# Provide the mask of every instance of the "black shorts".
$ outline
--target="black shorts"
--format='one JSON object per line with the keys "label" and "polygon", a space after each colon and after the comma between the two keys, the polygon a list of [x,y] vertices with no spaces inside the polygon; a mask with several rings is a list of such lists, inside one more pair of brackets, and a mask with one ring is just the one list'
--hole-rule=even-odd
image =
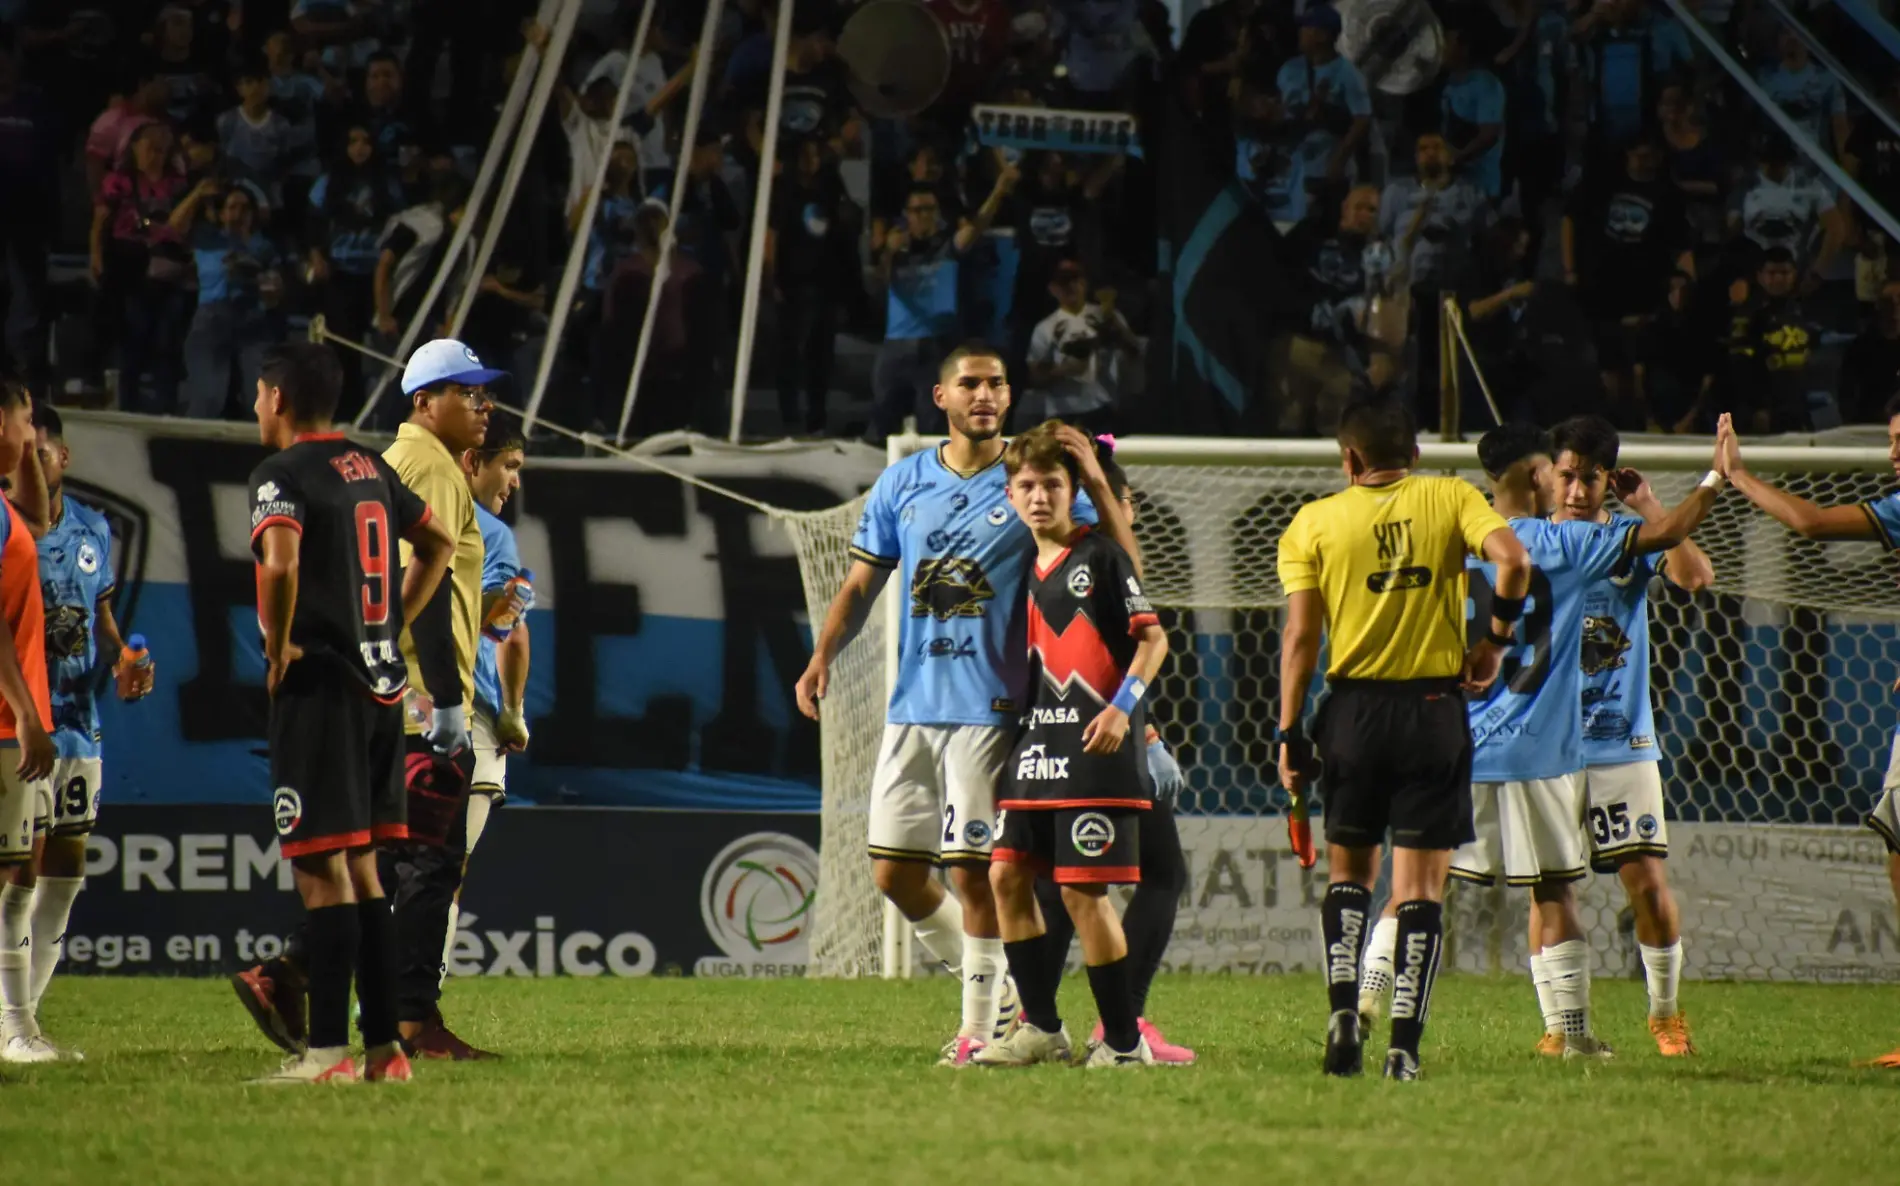
{"label": "black shorts", "polygon": [[1140,882],[1140,818],[1148,812],[1129,808],[1071,808],[1033,809],[1013,808],[1002,812],[1000,834],[991,858],[995,862],[1025,864],[1060,884],[1135,884]]}
{"label": "black shorts", "polygon": [[1430,850],[1452,850],[1474,838],[1470,789],[1472,750],[1465,698],[1455,679],[1403,681],[1333,680],[1319,712],[1313,736],[1320,759],[1326,841],[1348,847],[1368,847],[1385,843],[1389,828],[1394,846]]}
{"label": "black shorts", "polygon": [[403,719],[400,705],[383,705],[372,699],[359,681],[332,664],[304,660],[291,666],[270,705],[269,738],[273,817],[283,856],[293,857],[354,849],[407,838],[403,753]]}

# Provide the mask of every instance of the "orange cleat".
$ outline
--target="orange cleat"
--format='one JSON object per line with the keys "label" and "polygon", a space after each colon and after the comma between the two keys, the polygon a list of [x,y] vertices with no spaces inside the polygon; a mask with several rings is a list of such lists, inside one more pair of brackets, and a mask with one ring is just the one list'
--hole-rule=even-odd
{"label": "orange cleat", "polygon": [[397,1042],[367,1052],[362,1068],[361,1077],[366,1083],[408,1083],[412,1081],[412,1064]]}
{"label": "orange cleat", "polygon": [[1900,1070],[1900,1047],[1893,1051],[1873,1059],[1854,1064],[1860,1067]]}
{"label": "orange cleat", "polygon": [[1697,1052],[1691,1038],[1685,1014],[1678,1013],[1670,1017],[1664,1018],[1650,1017],[1648,1024],[1661,1056],[1673,1058],[1693,1055]]}
{"label": "orange cleat", "polygon": [[1535,1053],[1540,1056],[1552,1058],[1559,1058],[1563,1056],[1566,1044],[1564,1034],[1547,1032],[1540,1037],[1535,1048]]}

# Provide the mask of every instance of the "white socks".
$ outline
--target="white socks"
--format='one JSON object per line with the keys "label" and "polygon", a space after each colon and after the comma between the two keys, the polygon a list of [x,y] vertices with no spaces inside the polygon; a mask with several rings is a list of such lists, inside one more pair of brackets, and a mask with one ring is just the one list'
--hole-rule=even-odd
{"label": "white socks", "polygon": [[31,960],[30,952],[33,891],[10,883],[0,888],[0,1035],[7,1039],[35,1036],[38,1031],[33,1018]]}
{"label": "white socks", "polygon": [[1552,1002],[1561,1020],[1562,1031],[1568,1039],[1591,1037],[1588,963],[1590,958],[1589,948],[1583,940],[1578,939],[1546,947],[1541,957],[1549,977]]}
{"label": "white socks", "polygon": [[75,898],[84,886],[84,877],[56,877],[40,875],[32,899],[30,966],[31,970],[30,1003],[35,1012],[61,958],[68,922]]}
{"label": "white socks", "polygon": [[1540,952],[1528,957],[1534,986],[1547,1033],[1561,1035],[1564,1031],[1563,1017],[1557,1003],[1545,954]]}
{"label": "white socks", "polygon": [[960,1035],[990,1041],[996,1028],[1002,985],[1008,968],[1002,938],[981,938],[967,935],[963,937],[962,1012]]}
{"label": "white socks", "polygon": [[1375,924],[1364,952],[1363,965],[1359,992],[1362,998],[1370,997],[1380,1001],[1393,985],[1394,969],[1398,924],[1396,917],[1386,918],[1381,917]]}
{"label": "white socks", "polygon": [[954,894],[945,892],[936,911],[925,918],[911,922],[915,935],[924,948],[948,970],[961,978],[965,951],[965,937],[963,927],[963,913],[960,903]]}
{"label": "white socks", "polygon": [[1683,963],[1683,949],[1680,938],[1668,947],[1652,947],[1639,944],[1649,996],[1649,1016],[1657,1019],[1673,1017],[1677,1012],[1677,991]]}

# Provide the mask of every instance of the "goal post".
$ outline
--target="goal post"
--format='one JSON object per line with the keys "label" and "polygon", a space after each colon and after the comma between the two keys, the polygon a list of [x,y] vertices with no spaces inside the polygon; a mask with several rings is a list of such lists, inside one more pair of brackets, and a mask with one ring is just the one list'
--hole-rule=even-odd
{"label": "goal post", "polygon": [[[1714,588],[1693,597],[1659,581],[1652,591],[1652,689],[1670,824],[1671,876],[1681,903],[1691,976],[1790,979],[1900,979],[1900,951],[1880,839],[1858,825],[1880,787],[1895,718],[1888,689],[1900,672],[1900,565],[1877,544],[1802,541],[1730,491],[1695,537],[1715,563]],[[1276,567],[1278,537],[1302,504],[1345,485],[1333,442],[1139,437],[1119,441],[1116,452],[1136,492],[1145,587],[1170,633],[1171,659],[1150,694],[1151,714],[1188,776],[1178,816],[1191,876],[1168,966],[1202,971],[1291,971],[1315,966],[1319,950],[1314,914],[1325,869],[1300,870],[1288,851],[1271,742],[1278,704],[1279,633],[1284,604]],[[810,967],[816,976],[907,975],[909,927],[887,912],[871,881],[866,846],[869,790],[894,663],[903,592],[890,583],[862,635],[834,663],[821,721],[824,784],[820,881]],[[1744,448],[1751,469],[1825,505],[1882,495],[1893,483],[1885,449],[1778,440]],[[1524,968],[1524,895],[1461,888],[1449,904],[1452,963],[1468,971]],[[814,634],[849,565],[848,545],[863,499],[826,511],[786,517],[794,533]],[[1612,876],[1589,880],[1582,894],[1599,972],[1630,972],[1636,953],[1623,893]],[[1667,505],[1684,497],[1709,467],[1710,444],[1626,441],[1620,463],[1643,470]],[[1420,472],[1456,473],[1483,485],[1473,443],[1421,443]],[[894,437],[890,459],[935,445],[937,438]]]}

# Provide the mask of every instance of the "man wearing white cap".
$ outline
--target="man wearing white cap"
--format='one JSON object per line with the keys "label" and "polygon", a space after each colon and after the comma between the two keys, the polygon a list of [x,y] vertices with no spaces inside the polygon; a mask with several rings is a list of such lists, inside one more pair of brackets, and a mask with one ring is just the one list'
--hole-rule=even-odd
{"label": "man wearing white cap", "polygon": [[[383,880],[391,889],[396,921],[398,1012],[402,1039],[415,1056],[462,1059],[487,1057],[446,1029],[439,1012],[440,968],[449,917],[465,864],[467,794],[473,766],[467,722],[480,634],[484,545],[472,498],[458,459],[485,441],[490,406],[484,387],[506,373],[483,365],[475,353],[459,340],[437,338],[414,351],[400,381],[410,412],[384,458],[457,540],[449,577],[401,643],[412,684],[406,727],[411,765],[409,811],[411,844],[382,852]],[[411,554],[405,545],[401,557],[406,566]]]}

